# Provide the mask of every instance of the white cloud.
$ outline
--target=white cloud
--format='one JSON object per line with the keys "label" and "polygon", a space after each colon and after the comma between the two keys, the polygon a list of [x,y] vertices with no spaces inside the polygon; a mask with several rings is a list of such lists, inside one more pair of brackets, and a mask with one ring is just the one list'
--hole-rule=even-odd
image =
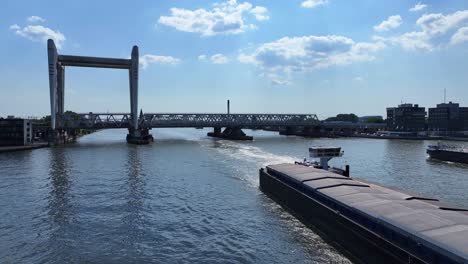
{"label": "white cloud", "polygon": [[468,9],[463,11],[458,11],[454,13],[445,16],[439,13],[437,14],[425,14],[419,18],[416,22],[417,25],[421,27],[423,31],[430,35],[436,35],[443,34],[457,26],[462,23],[468,21]]}
{"label": "white cloud", "polygon": [[201,61],[205,61],[209,60],[211,63],[216,64],[225,64],[229,62],[229,59],[224,55],[219,53],[211,56],[208,56],[204,54],[198,56],[198,60]]}
{"label": "white cloud", "polygon": [[160,64],[172,64],[172,65],[180,63],[181,61],[180,59],[172,57],[173,56],[164,56],[149,54],[145,54],[145,55],[139,57],[139,62],[142,68],[145,69],[151,64],[159,63]]}
{"label": "white cloud", "polygon": [[390,38],[390,41],[395,44],[399,44],[403,49],[408,50],[427,50],[429,51],[433,49],[433,45],[428,42],[429,38],[430,37],[423,32],[408,32],[396,37]]}
{"label": "white cloud", "polygon": [[290,77],[289,75],[285,76],[284,74],[282,75],[272,72],[268,72],[258,75],[261,77],[269,79],[272,86],[284,86],[289,85],[293,82],[290,81]]}
{"label": "white cloud", "polygon": [[45,22],[45,19],[41,17],[37,16],[31,16],[27,18],[27,21],[31,23],[34,23]]}
{"label": "white cloud", "polygon": [[468,42],[468,27],[463,27],[459,29],[458,29],[456,33],[451,37],[450,44],[454,45],[459,44],[463,42]]}
{"label": "white cloud", "polygon": [[414,12],[420,11],[426,8],[428,6],[424,4],[423,4],[419,2],[420,3],[418,3],[413,7],[409,9],[409,11]]}
{"label": "white cloud", "polygon": [[239,62],[246,64],[255,64],[256,62],[255,57],[251,56],[252,55],[247,55],[243,53],[240,53],[237,59],[238,59]]}
{"label": "white cloud", "polygon": [[33,41],[41,42],[46,43],[48,39],[53,39],[58,49],[61,49],[64,41],[66,40],[65,36],[59,31],[55,31],[47,27],[40,25],[29,25],[22,28],[19,25],[15,24],[8,28],[17,35],[24,37]]}
{"label": "white cloud", "polygon": [[318,6],[327,4],[328,2],[328,0],[306,0],[302,2],[301,6],[305,8],[313,8]]}
{"label": "white cloud", "polygon": [[[422,50],[431,51],[448,44],[457,44],[463,42],[466,30],[462,28],[468,24],[468,10],[461,11],[457,11],[451,14],[445,15],[439,13],[425,14],[420,17],[416,22],[416,25],[422,30],[416,31],[408,32],[398,36],[388,38],[376,37],[382,41],[388,41],[391,43],[400,45],[403,49],[410,50]],[[451,42],[446,43],[447,39]]]}
{"label": "white cloud", "polygon": [[379,25],[374,26],[374,30],[379,32],[388,31],[391,29],[392,29],[396,28],[400,26],[402,22],[402,19],[400,15],[392,15],[394,16],[389,16],[387,20],[382,21]]}
{"label": "white cloud", "polygon": [[291,83],[291,82],[287,80],[277,79],[271,79],[271,84],[275,86],[281,86],[290,85]]}
{"label": "white cloud", "polygon": [[269,20],[269,16],[267,15],[268,11],[267,8],[266,8],[262,6],[256,6],[256,7],[250,10],[250,13],[254,14],[257,20],[260,21]]}
{"label": "white cloud", "polygon": [[256,26],[252,24],[248,24],[246,14],[250,13],[259,21],[270,19],[267,15],[268,10],[264,7],[260,6],[253,7],[252,3],[246,2],[240,3],[238,4],[236,0],[230,0],[226,2],[213,4],[213,8],[211,10],[201,9],[191,10],[180,8],[170,8],[171,14],[170,16],[161,16],[158,21],[158,23],[175,28],[180,31],[198,33],[204,36],[211,36],[221,34],[238,34],[244,32],[248,29],[256,28]]}
{"label": "white cloud", "polygon": [[360,82],[364,81],[364,78],[360,76],[357,76],[352,79],[355,81]]}
{"label": "white cloud", "polygon": [[10,26],[9,29],[13,31],[20,30],[21,28],[18,24],[14,24]]}
{"label": "white cloud", "polygon": [[[355,42],[351,39],[343,36],[329,35],[325,36],[285,37],[273,42],[262,44],[250,54],[241,53],[237,58],[241,63],[252,64],[269,74],[276,74],[275,78],[281,74],[289,74],[295,72],[304,72],[316,69],[325,68],[337,65],[345,65],[357,62],[371,61],[375,59],[374,53],[385,47],[385,43],[378,41],[373,43],[361,42]],[[266,78],[272,75],[265,74]]]}
{"label": "white cloud", "polygon": [[216,54],[212,56],[211,55],[210,59],[213,64],[225,64],[229,62],[229,59],[225,56],[222,54]]}

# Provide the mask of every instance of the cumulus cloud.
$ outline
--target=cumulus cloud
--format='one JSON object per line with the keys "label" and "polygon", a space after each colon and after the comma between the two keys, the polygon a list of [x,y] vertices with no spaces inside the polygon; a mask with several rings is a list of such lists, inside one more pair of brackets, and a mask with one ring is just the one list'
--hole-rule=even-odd
{"label": "cumulus cloud", "polygon": [[261,21],[269,19],[267,12],[268,12],[267,8],[260,6],[253,7],[251,3],[247,2],[239,3],[235,0],[230,0],[226,2],[213,4],[213,8],[211,10],[201,9],[191,10],[180,8],[170,8],[171,14],[168,16],[161,16],[157,23],[172,27],[180,31],[198,33],[204,36],[212,36],[220,34],[238,34],[244,32],[248,29],[256,28],[255,24],[248,24],[248,14],[256,18],[256,20]]}
{"label": "cumulus cloud", "polygon": [[18,24],[14,24],[10,26],[9,29],[13,31],[20,30],[21,28]]}
{"label": "cumulus cloud", "polygon": [[389,40],[391,43],[400,45],[403,49],[408,50],[425,50],[429,51],[433,49],[432,45],[429,41],[430,37],[424,32],[419,32],[416,31],[412,32],[408,32],[396,37],[392,37],[385,40]]}
{"label": "cumulus cloud", "polygon": [[180,59],[172,57],[173,56],[164,56],[149,54],[145,54],[145,55],[139,57],[139,62],[142,68],[145,69],[150,65],[153,64],[170,64],[172,65],[180,63],[181,61]]}
{"label": "cumulus cloud", "polygon": [[306,0],[302,2],[301,6],[305,8],[313,8],[318,6],[327,4],[328,2],[328,0]]}
{"label": "cumulus cloud", "polygon": [[242,53],[238,56],[238,60],[242,63],[251,64],[266,72],[265,76],[275,76],[275,80],[279,80],[278,76],[283,75],[287,75],[294,72],[304,72],[316,69],[325,68],[337,65],[345,65],[358,62],[371,61],[375,58],[373,54],[386,46],[382,41],[372,42],[355,42],[351,39],[343,36],[332,35],[320,36],[311,36],[295,37],[285,37],[273,42],[265,43],[261,45],[249,54]]}
{"label": "cumulus cloud", "polygon": [[382,21],[379,25],[374,26],[374,30],[380,32],[388,31],[391,29],[392,29],[396,28],[400,26],[402,22],[402,19],[400,15],[392,15],[394,16],[389,16],[387,20]]}
{"label": "cumulus cloud", "polygon": [[453,29],[457,26],[468,21],[468,9],[463,11],[458,11],[452,14],[447,15],[439,14],[441,13],[435,14],[425,14],[419,18],[416,22],[417,25],[421,27],[423,31],[430,35],[438,35],[443,34]]}
{"label": "cumulus cloud", "polygon": [[463,42],[468,42],[468,27],[463,27],[459,29],[458,29],[456,33],[451,37],[450,43],[453,45],[459,44]]}
{"label": "cumulus cloud", "polygon": [[292,84],[289,74],[287,76],[284,74],[281,75],[273,72],[264,72],[260,74],[259,73],[259,77],[265,78],[269,80],[271,85],[274,86],[284,86]]}
{"label": "cumulus cloud", "polygon": [[256,7],[250,10],[250,13],[254,14],[257,20],[260,21],[268,20],[269,18],[268,14],[267,16],[268,11],[267,8],[266,8],[262,6],[256,6]]}
{"label": "cumulus cloud", "polygon": [[229,59],[225,56],[222,54],[218,54],[220,53],[213,55],[210,57],[210,61],[214,64],[225,64],[229,62]]}
{"label": "cumulus cloud", "polygon": [[409,11],[414,12],[420,11],[426,8],[428,6],[424,4],[423,4],[419,2],[420,3],[418,3],[413,7],[409,9]]}
{"label": "cumulus cloud", "polygon": [[201,61],[208,61],[214,64],[225,64],[229,62],[229,58],[222,54],[218,53],[211,56],[210,56],[203,54],[198,56],[198,60]]}
{"label": "cumulus cloud", "polygon": [[[399,45],[406,50],[422,50],[431,51],[441,46],[460,43],[464,41],[464,36],[466,32],[464,28],[468,23],[468,10],[464,10],[462,11],[457,11],[451,14],[445,15],[438,13],[424,14],[416,21],[416,25],[420,28],[420,31],[416,31],[408,32],[398,36],[387,38],[378,37],[379,40],[388,42]],[[446,43],[448,39],[450,42]]]}
{"label": "cumulus cloud", "polygon": [[23,27],[18,26],[20,25],[14,24],[8,28],[15,33],[15,34],[33,41],[41,42],[46,43],[48,39],[53,39],[58,49],[62,49],[63,43],[66,39],[64,35],[59,31],[55,31],[47,27],[40,25],[30,25]]}
{"label": "cumulus cloud", "polygon": [[45,22],[45,19],[41,17],[37,16],[31,16],[27,18],[27,21],[31,23],[34,23]]}

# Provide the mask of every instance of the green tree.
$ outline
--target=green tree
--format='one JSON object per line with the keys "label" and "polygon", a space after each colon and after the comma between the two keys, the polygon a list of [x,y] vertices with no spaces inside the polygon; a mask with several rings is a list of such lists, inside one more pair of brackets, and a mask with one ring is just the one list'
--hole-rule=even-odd
{"label": "green tree", "polygon": [[366,123],[383,123],[384,121],[382,117],[369,117],[366,121]]}
{"label": "green tree", "polygon": [[326,121],[346,121],[355,123],[359,121],[359,117],[352,113],[348,114],[339,114],[335,117],[331,117],[326,119]]}

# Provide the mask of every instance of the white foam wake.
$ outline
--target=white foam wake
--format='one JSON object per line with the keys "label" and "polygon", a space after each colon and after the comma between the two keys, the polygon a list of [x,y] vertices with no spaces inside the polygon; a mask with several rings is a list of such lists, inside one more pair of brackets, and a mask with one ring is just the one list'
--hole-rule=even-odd
{"label": "white foam wake", "polygon": [[[236,177],[240,179],[248,182],[250,186],[258,187],[258,169],[267,165],[283,163],[293,163],[294,161],[299,159],[296,157],[274,154],[258,147],[237,142],[227,141],[222,141],[221,147],[216,148],[222,155],[227,157],[225,162],[236,171]],[[231,162],[234,160],[237,160],[241,162]]]}

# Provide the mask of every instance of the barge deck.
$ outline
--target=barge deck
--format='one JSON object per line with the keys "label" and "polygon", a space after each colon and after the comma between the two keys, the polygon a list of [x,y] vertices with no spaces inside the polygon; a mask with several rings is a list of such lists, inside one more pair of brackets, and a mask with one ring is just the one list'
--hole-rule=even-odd
{"label": "barge deck", "polygon": [[415,196],[375,184],[343,176],[327,171],[297,164],[279,164],[260,169],[260,189],[346,255],[357,263],[468,263],[468,210],[444,205],[436,199]]}

